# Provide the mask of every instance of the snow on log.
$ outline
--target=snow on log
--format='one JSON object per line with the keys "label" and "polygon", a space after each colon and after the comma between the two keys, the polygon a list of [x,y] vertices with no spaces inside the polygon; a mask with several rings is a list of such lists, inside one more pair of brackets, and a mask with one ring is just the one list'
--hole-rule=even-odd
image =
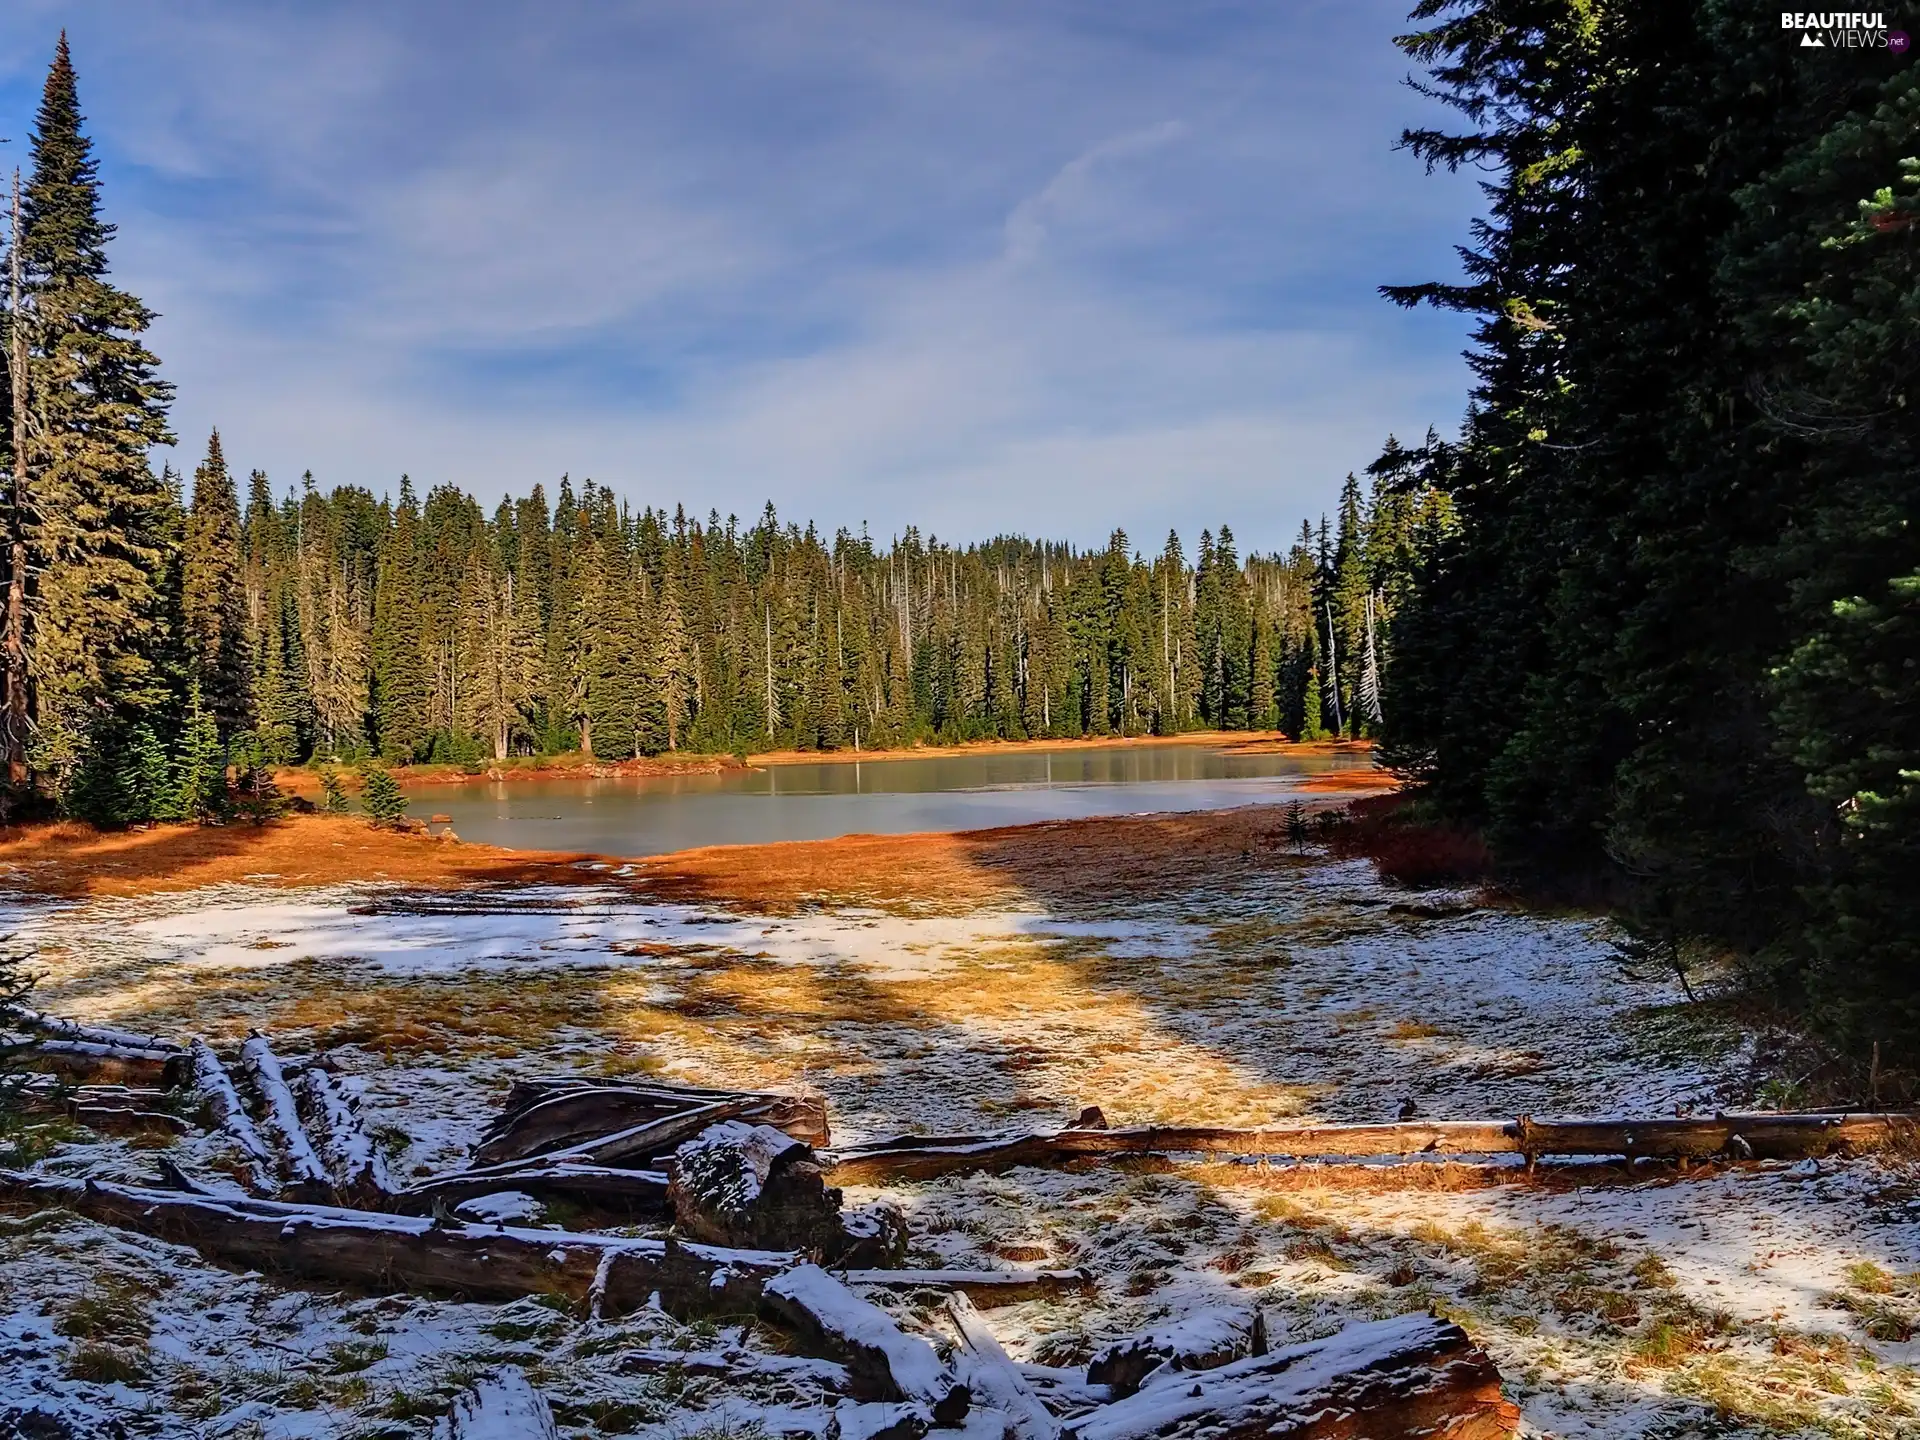
{"label": "snow on log", "polygon": [[984,1403],[1006,1413],[1016,1440],[1054,1440],[1060,1428],[1006,1353],[982,1315],[964,1294],[956,1292],[948,1297],[947,1310],[960,1337],[965,1360],[963,1371],[973,1395]]}
{"label": "snow on log", "polygon": [[509,1366],[476,1381],[455,1399],[451,1412],[435,1424],[432,1440],[558,1440],[559,1433],[548,1403],[519,1368]]}
{"label": "snow on log", "polygon": [[952,1379],[930,1341],[904,1333],[887,1313],[857,1295],[816,1265],[803,1263],[767,1281],[762,1292],[762,1311],[770,1320],[790,1332],[802,1346],[846,1363],[854,1396],[886,1401],[916,1401],[927,1406],[939,1424],[953,1424],[964,1418],[972,1400],[967,1386]]}
{"label": "snow on log", "polygon": [[263,1126],[279,1150],[291,1184],[307,1193],[322,1193],[332,1190],[331,1180],[305,1130],[279,1060],[266,1037],[254,1031],[240,1049],[241,1065],[263,1106]]}
{"label": "snow on log", "polygon": [[835,1406],[832,1415],[833,1432],[839,1440],[923,1440],[935,1422],[927,1407],[916,1402],[885,1403],[845,1400]]}
{"label": "snow on log", "polygon": [[277,1167],[272,1153],[248,1114],[225,1066],[203,1039],[195,1038],[191,1043],[190,1051],[196,1088],[202,1104],[214,1121],[246,1158],[250,1187],[263,1194],[274,1194],[273,1177]]}
{"label": "snow on log", "polygon": [[1259,1311],[1218,1308],[1203,1310],[1110,1343],[1092,1356],[1085,1375],[1090,1384],[1109,1386],[1116,1397],[1130,1395],[1149,1383],[1180,1373],[1214,1369],[1250,1355],[1263,1355],[1268,1349],[1264,1320]]}
{"label": "snow on log", "polygon": [[3,1018],[38,1033],[56,1039],[130,1050],[151,1051],[174,1055],[182,1054],[185,1048],[177,1042],[159,1036],[90,1025],[23,1007],[11,1007]]}
{"label": "snow on log", "polygon": [[558,1198],[628,1215],[662,1216],[671,1212],[668,1198],[669,1176],[663,1172],[561,1162],[551,1164],[533,1161],[518,1169],[491,1169],[481,1172],[456,1172],[419,1181],[395,1193],[389,1208],[405,1213],[429,1213],[437,1200],[452,1205],[473,1197],[506,1190],[516,1190],[540,1198]]}
{"label": "snow on log", "polygon": [[846,1393],[850,1383],[846,1367],[833,1361],[809,1357],[777,1355],[736,1347],[700,1352],[647,1348],[619,1352],[613,1368],[621,1375],[674,1373],[722,1378],[763,1378],[808,1384],[834,1396]]}
{"label": "snow on log", "polygon": [[709,1127],[674,1151],[670,1196],[678,1229],[695,1238],[714,1244],[797,1250],[835,1258],[846,1248],[841,1192],[827,1186],[810,1147],[771,1127],[730,1120]]}
{"label": "snow on log", "polygon": [[762,1092],[736,1092],[650,1082],[630,1082],[610,1078],[546,1077],[516,1082],[509,1093],[506,1106],[484,1134],[475,1154],[475,1164],[490,1164],[549,1153],[590,1138],[717,1103],[737,1102],[739,1117],[770,1125],[810,1145],[826,1144],[828,1133],[823,1099]]}
{"label": "snow on log", "polygon": [[1537,1121],[1525,1116],[1512,1121],[1424,1121],[1378,1124],[1281,1126],[1256,1128],[1146,1126],[1121,1129],[1071,1129],[985,1136],[901,1137],[823,1155],[829,1181],[838,1184],[933,1177],[959,1171],[1067,1163],[1078,1158],[1141,1153],[1217,1153],[1297,1158],[1398,1156],[1441,1153],[1651,1157],[1796,1159],[1865,1152],[1920,1136],[1920,1111],[1880,1113],[1742,1114],[1711,1117]]}
{"label": "snow on log", "polygon": [[318,1151],[337,1195],[384,1206],[393,1190],[383,1153],[373,1144],[349,1096],[331,1073],[317,1065],[304,1070],[295,1083],[298,1099],[305,1099],[307,1115],[319,1137]]}
{"label": "snow on log", "polygon": [[1456,1324],[1418,1312],[1388,1320],[1354,1325],[1329,1338],[1291,1346],[1204,1372],[1153,1385],[1066,1424],[1066,1440],[1175,1440],[1204,1436],[1209,1440],[1414,1440],[1498,1440],[1516,1433],[1520,1412],[1502,1396],[1497,1369]]}
{"label": "snow on log", "polygon": [[965,1294],[978,1306],[990,1308],[1038,1299],[1053,1299],[1068,1295],[1092,1295],[1097,1288],[1092,1274],[1085,1270],[1063,1271],[1018,1270],[996,1271],[956,1270],[851,1269],[835,1273],[849,1286],[901,1290],[924,1289],[946,1289]]}
{"label": "snow on log", "polygon": [[498,1300],[552,1293],[599,1305],[603,1314],[617,1315],[639,1308],[656,1292],[669,1313],[690,1316],[751,1314],[765,1282],[799,1260],[792,1254],[723,1249],[674,1241],[489,1225],[443,1224],[430,1218],[48,1177],[0,1169],[0,1197],[58,1203],[96,1220],[192,1247],[208,1258],[262,1271],[357,1286],[374,1293],[427,1292],[471,1299]]}

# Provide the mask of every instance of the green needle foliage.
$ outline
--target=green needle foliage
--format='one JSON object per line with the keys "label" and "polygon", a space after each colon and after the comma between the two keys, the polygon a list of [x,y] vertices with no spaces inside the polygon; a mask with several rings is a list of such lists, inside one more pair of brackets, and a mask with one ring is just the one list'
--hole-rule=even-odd
{"label": "green needle foliage", "polygon": [[362,788],[362,802],[374,825],[380,828],[395,828],[403,819],[409,803],[391,771],[377,762],[369,760],[361,766]]}
{"label": "green needle foliage", "polygon": [[322,808],[325,813],[336,814],[348,813],[351,809],[351,801],[338,771],[330,766],[321,768],[319,776],[323,792]]}

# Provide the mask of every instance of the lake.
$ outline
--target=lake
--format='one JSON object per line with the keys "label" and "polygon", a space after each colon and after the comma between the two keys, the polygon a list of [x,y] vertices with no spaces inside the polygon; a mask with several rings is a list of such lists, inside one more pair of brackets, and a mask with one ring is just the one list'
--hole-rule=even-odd
{"label": "lake", "polygon": [[465,840],[523,849],[578,850],[644,857],[705,845],[819,839],[854,833],[891,834],[985,828],[1067,818],[1227,808],[1294,798],[1305,776],[1355,765],[1352,757],[1321,754],[1233,754],[1208,743],[1009,752],[979,751],[887,760],[785,764],[702,775],[524,780],[413,792],[412,814],[444,813]]}

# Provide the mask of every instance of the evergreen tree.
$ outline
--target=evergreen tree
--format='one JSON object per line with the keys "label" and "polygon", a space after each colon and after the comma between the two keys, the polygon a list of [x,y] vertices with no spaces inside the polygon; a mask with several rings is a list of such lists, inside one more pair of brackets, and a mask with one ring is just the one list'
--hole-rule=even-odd
{"label": "evergreen tree", "polygon": [[252,664],[242,567],[240,514],[236,489],[227,468],[217,429],[210,436],[205,461],[196,469],[182,560],[182,618],[191,672],[202,699],[226,734],[246,727],[250,718]]}
{"label": "evergreen tree", "polygon": [[362,788],[362,802],[373,824],[381,828],[396,828],[402,820],[409,804],[389,769],[370,759],[361,766]]}
{"label": "evergreen tree", "polygon": [[172,766],[171,818],[211,823],[224,819],[229,809],[226,754],[220,742],[216,719],[204,703],[197,678],[190,682],[188,703],[180,741]]}
{"label": "evergreen tree", "polygon": [[38,763],[57,790],[88,760],[88,743],[116,739],[124,729],[107,719],[113,709],[159,717],[169,698],[154,658],[164,643],[164,597],[155,580],[167,570],[172,498],[146,458],[151,446],[172,441],[165,420],[170,387],[155,378],[156,361],[141,339],[154,317],[142,303],[108,282],[106,249],[115,229],[101,219],[97,165],[82,127],[74,68],[64,33],[46,81],[32,139],[32,172],[24,193],[20,248],[34,318],[29,333],[29,491],[23,511],[30,570],[28,589]]}

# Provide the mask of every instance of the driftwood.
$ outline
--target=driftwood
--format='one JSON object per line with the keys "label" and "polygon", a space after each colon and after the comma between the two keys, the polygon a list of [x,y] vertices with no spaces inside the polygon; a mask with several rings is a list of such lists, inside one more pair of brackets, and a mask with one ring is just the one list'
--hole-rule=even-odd
{"label": "driftwood", "polygon": [[1019,1369],[1014,1365],[975,1306],[964,1294],[956,1293],[948,1298],[948,1313],[959,1336],[965,1360],[965,1373],[972,1393],[985,1404],[1006,1414],[1016,1440],[1053,1440],[1059,1433],[1059,1425],[1036,1395]]}
{"label": "driftwood", "polygon": [[972,1400],[968,1387],[952,1378],[932,1345],[926,1339],[904,1333],[886,1313],[857,1295],[817,1266],[804,1263],[765,1282],[760,1307],[769,1320],[790,1332],[802,1346],[846,1364],[851,1390],[857,1398],[925,1404],[936,1423],[953,1424],[964,1418]]}
{"label": "driftwood", "polygon": [[1920,1138],[1920,1112],[1719,1115],[1714,1117],[1539,1121],[1524,1116],[1513,1121],[1438,1121],[1353,1125],[1315,1125],[1251,1128],[1146,1126],[1121,1129],[1073,1129],[991,1136],[907,1137],[844,1149],[825,1157],[829,1180],[838,1184],[927,1178],[960,1171],[1063,1163],[1082,1158],[1141,1153],[1207,1153],[1297,1158],[1398,1156],[1424,1154],[1517,1154],[1532,1159],[1548,1155],[1762,1159],[1798,1159],[1879,1149]]}
{"label": "driftwood", "polygon": [[266,1037],[256,1032],[241,1046],[241,1065],[263,1106],[262,1126],[279,1151],[290,1182],[298,1191],[316,1195],[331,1192],[331,1179],[307,1135],[280,1062]]}
{"label": "driftwood", "polygon": [[534,1161],[519,1169],[456,1172],[420,1181],[396,1192],[387,1207],[402,1213],[428,1214],[437,1202],[453,1205],[483,1195],[517,1190],[537,1198],[554,1198],[577,1202],[605,1211],[629,1215],[664,1216],[670,1212],[668,1197],[669,1178],[667,1173],[562,1162],[549,1164]]}
{"label": "driftwood", "polygon": [[614,1316],[641,1307],[656,1292],[669,1312],[691,1316],[751,1313],[768,1278],[788,1269],[800,1257],[645,1239],[488,1225],[440,1224],[436,1219],[45,1177],[0,1169],[0,1196],[61,1204],[91,1218],[192,1247],[209,1258],[258,1270],[362,1287],[377,1294],[422,1291],[474,1299],[507,1300],[535,1294],[561,1294]]}
{"label": "driftwood", "polygon": [[1517,1431],[1519,1410],[1502,1396],[1497,1369],[1458,1326],[1428,1314],[1419,1313],[1352,1326],[1330,1338],[1275,1350],[1196,1375],[1179,1374],[1067,1423],[1066,1440],[1174,1440],[1204,1436],[1211,1440],[1414,1440],[1499,1440]]}
{"label": "driftwood", "polygon": [[1133,1394],[1150,1380],[1164,1379],[1182,1372],[1190,1373],[1215,1369],[1242,1358],[1267,1354],[1268,1347],[1263,1315],[1258,1311],[1207,1309],[1108,1344],[1091,1358],[1085,1375],[1090,1384],[1107,1386],[1116,1398]]}
{"label": "driftwood", "polygon": [[432,1440],[520,1440],[558,1440],[558,1430],[549,1405],[520,1369],[510,1366],[482,1378],[457,1397],[450,1414],[435,1424]]}
{"label": "driftwood", "polygon": [[810,1147],[771,1127],[732,1120],[713,1125],[675,1150],[669,1194],[678,1230],[699,1240],[722,1245],[791,1249],[837,1258],[846,1247],[841,1191],[827,1186]]}
{"label": "driftwood", "polygon": [[1091,1295],[1097,1290],[1093,1276],[1085,1270],[1063,1271],[1013,1270],[1005,1271],[853,1269],[835,1273],[849,1286],[902,1290],[923,1289],[945,1289],[967,1295],[976,1305],[987,1308],[1070,1295]]}
{"label": "driftwood", "polygon": [[736,1092],[667,1084],[578,1077],[549,1077],[515,1082],[501,1115],[492,1122],[474,1153],[475,1165],[486,1165],[550,1154],[576,1145],[582,1141],[720,1103],[738,1106],[726,1115],[708,1110],[710,1120],[736,1117],[772,1126],[811,1146],[827,1144],[828,1132],[824,1102],[817,1097],[800,1097],[758,1092]]}
{"label": "driftwood", "polygon": [[248,1114],[225,1066],[205,1041],[196,1038],[190,1047],[197,1090],[206,1111],[246,1158],[250,1186],[262,1194],[274,1194],[273,1176],[277,1168],[274,1156]]}
{"label": "driftwood", "polygon": [[385,1207],[393,1192],[383,1153],[373,1144],[353,1104],[331,1072],[315,1065],[303,1071],[296,1082],[298,1099],[305,1099],[307,1115],[319,1138],[317,1150],[338,1196]]}

